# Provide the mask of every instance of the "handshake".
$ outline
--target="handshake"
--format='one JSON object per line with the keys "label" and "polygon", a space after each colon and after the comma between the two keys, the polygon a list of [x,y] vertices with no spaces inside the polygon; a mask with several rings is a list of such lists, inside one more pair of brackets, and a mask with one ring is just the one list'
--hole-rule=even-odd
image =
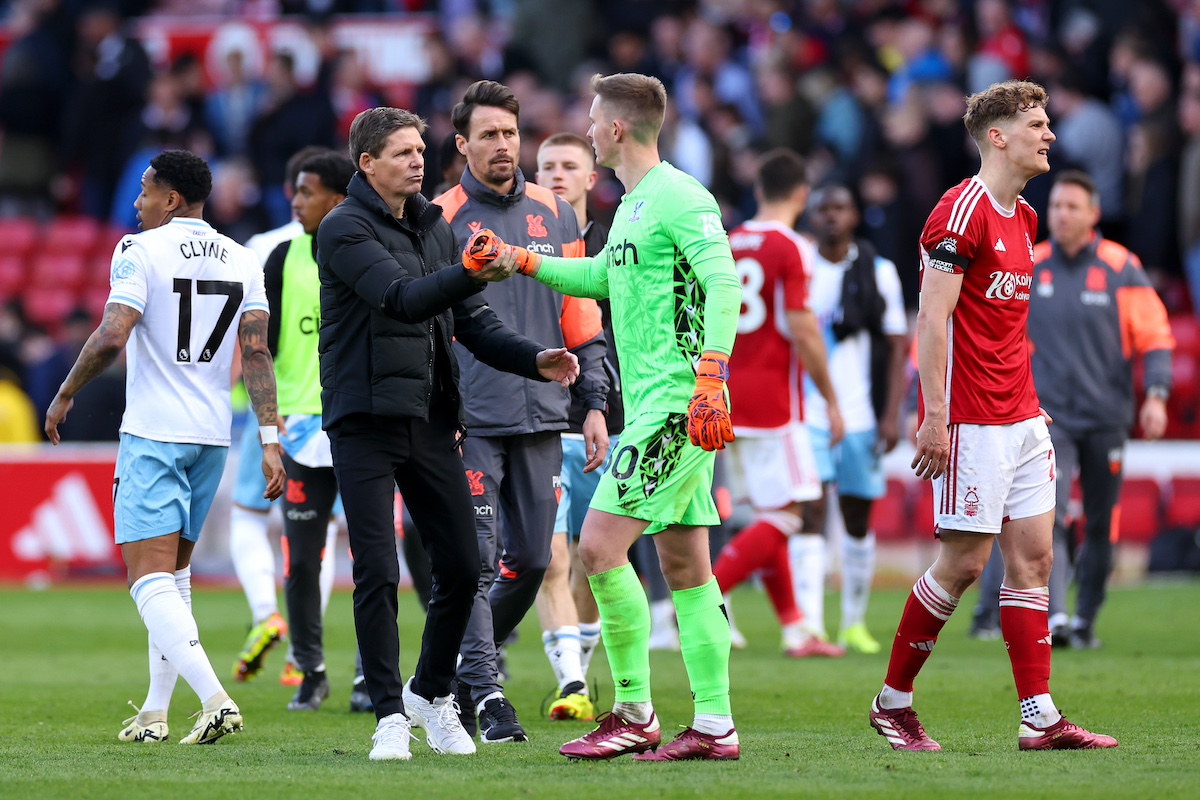
{"label": "handshake", "polygon": [[483,229],[473,234],[468,240],[462,255],[462,264],[468,271],[481,273],[497,260],[506,261],[511,259],[516,270],[528,276],[536,272],[541,260],[541,256],[526,249],[506,244],[491,229]]}

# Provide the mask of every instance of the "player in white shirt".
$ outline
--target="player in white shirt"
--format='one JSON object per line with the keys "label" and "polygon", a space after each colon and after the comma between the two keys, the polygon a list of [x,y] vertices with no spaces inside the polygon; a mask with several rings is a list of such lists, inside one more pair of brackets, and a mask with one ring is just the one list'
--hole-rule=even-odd
{"label": "player in white shirt", "polygon": [[[882,649],[866,629],[864,619],[874,573],[875,541],[868,524],[872,503],[885,493],[885,479],[879,458],[896,446],[899,436],[898,420],[907,350],[907,324],[900,281],[894,263],[875,254],[869,243],[853,238],[859,217],[852,194],[843,186],[827,186],[817,192],[810,206],[811,226],[818,242],[809,287],[809,303],[824,333],[830,371],[846,432],[842,441],[831,447],[825,402],[810,384],[805,387],[805,414],[821,479],[826,487],[835,482],[847,535],[842,538],[842,615],[838,643],[858,652],[877,653]],[[799,587],[798,600],[807,619],[820,618],[825,569],[824,538],[798,536],[791,542],[793,575]],[[824,528],[825,495],[806,507],[807,529],[820,531]]]}
{"label": "player in white shirt", "polygon": [[204,160],[186,151],[165,151],[152,159],[141,180],[142,191],[135,204],[142,234],[123,237],[112,258],[111,288],[104,316],[47,410],[45,430],[52,444],[59,444],[58,426],[73,406],[75,395],[128,348],[126,399],[114,483],[115,535],[128,570],[130,591],[149,634],[150,689],[142,707],[119,734],[120,741],[152,743],[168,737],[167,710],[177,677],[181,674],[203,703],[195,725],[181,744],[205,744],[242,728],[242,715],[217,678],[203,648],[190,605],[190,557],[217,488],[229,446],[231,419],[229,376],[235,351],[240,351],[244,378],[257,416],[262,442],[261,469],[267,480],[264,496],[273,501],[284,489],[273,366],[267,344],[268,310],[261,269],[251,252],[217,232],[202,219],[203,205],[212,189],[211,171]]}

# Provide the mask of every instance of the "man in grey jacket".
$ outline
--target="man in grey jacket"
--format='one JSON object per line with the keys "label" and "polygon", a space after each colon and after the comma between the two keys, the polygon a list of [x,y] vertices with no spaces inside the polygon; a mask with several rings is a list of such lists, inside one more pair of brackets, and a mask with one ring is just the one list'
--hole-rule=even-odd
{"label": "man in grey jacket", "polygon": [[[462,450],[474,507],[481,561],[481,577],[457,675],[459,695],[474,701],[481,742],[522,742],[528,739],[500,685],[497,650],[533,604],[548,564],[559,495],[562,457],[560,432],[567,429],[571,393],[558,386],[536,383],[497,371],[456,346],[469,433]],[[461,245],[480,228],[489,228],[503,239],[547,255],[580,256],[585,252],[573,208],[549,189],[526,183],[518,164],[520,152],[519,103],[509,88],[490,80],[473,83],[452,113],[458,147],[468,160],[460,184],[436,199]],[[598,467],[605,457],[608,438],[604,417],[609,381],[603,365],[605,345],[598,306],[593,300],[568,297],[529,280],[489,283],[483,296],[501,319],[525,336],[568,348],[580,358],[580,378],[572,391],[588,413],[583,428],[588,463]],[[464,725],[469,729],[476,720],[470,709],[463,708]]]}

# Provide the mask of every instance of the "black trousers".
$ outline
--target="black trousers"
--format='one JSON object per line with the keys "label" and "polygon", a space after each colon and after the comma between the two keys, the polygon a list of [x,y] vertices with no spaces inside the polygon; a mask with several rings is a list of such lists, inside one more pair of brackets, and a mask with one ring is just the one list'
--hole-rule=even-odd
{"label": "black trousers", "polygon": [[414,692],[428,699],[449,694],[458,652],[470,615],[481,567],[472,506],[462,461],[454,444],[457,420],[452,409],[435,407],[429,422],[417,418],[350,415],[329,431],[336,474],[346,513],[353,562],[355,623],[367,687],[377,719],[403,712],[397,625],[399,572],[393,506],[394,487],[398,486],[429,554],[432,577],[432,592],[413,684]]}
{"label": "black trousers", "polygon": [[285,572],[284,584],[292,649],[298,668],[305,672],[313,671],[324,663],[322,617],[319,579],[327,536],[327,529],[338,488],[334,471],[329,468],[314,468],[301,465],[284,454],[283,460],[287,477],[287,487],[284,495],[283,544]]}

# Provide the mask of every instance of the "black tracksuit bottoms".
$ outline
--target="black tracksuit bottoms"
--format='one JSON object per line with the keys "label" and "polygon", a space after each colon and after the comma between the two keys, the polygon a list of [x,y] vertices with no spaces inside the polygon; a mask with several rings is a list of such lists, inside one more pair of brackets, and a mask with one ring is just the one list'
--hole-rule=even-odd
{"label": "black tracksuit bottoms", "polygon": [[329,430],[334,466],[346,514],[353,563],[355,624],[367,687],[377,719],[403,711],[397,626],[399,569],[393,508],[394,487],[398,487],[429,555],[433,585],[418,662],[413,679],[413,691],[429,700],[449,694],[461,643],[469,619],[480,572],[480,559],[472,505],[463,464],[455,444],[457,420],[453,403],[435,404],[429,420],[356,414],[345,417]]}

